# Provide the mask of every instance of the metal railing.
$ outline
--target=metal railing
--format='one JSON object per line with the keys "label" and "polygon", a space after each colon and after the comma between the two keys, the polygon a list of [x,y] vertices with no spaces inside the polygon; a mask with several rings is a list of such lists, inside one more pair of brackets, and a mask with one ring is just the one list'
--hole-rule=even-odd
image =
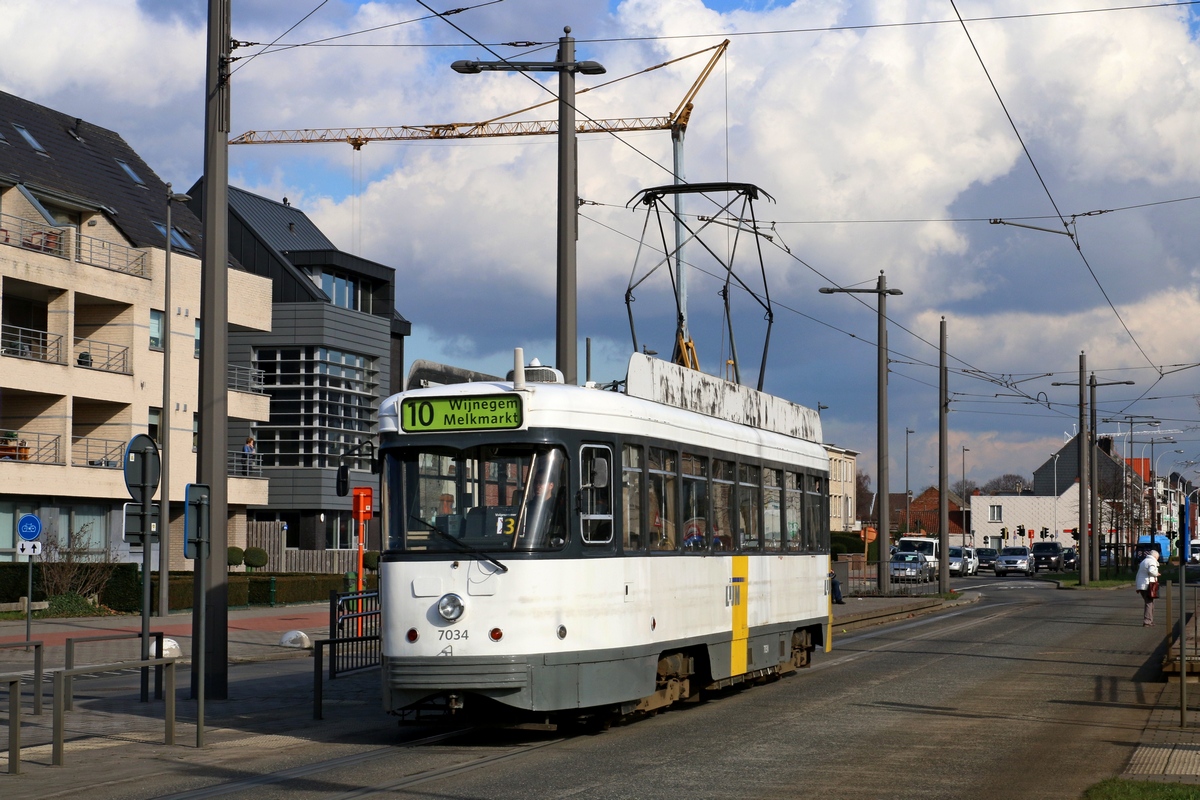
{"label": "metal railing", "polygon": [[[380,629],[380,600],[378,590],[343,593],[333,591],[330,595],[330,623],[329,630],[332,635],[330,654],[329,676],[331,680],[342,674],[378,666],[381,662]],[[367,640],[348,644],[343,641],[349,638]]]}
{"label": "metal railing", "polygon": [[[867,562],[861,556],[844,561],[840,560],[834,564],[835,572],[846,568],[845,579],[841,581],[841,591],[844,596],[879,596],[878,571],[881,565],[878,561]],[[891,572],[891,561],[885,561],[881,564],[885,570],[889,570],[888,596],[914,596],[935,595],[939,593],[939,585],[936,569],[924,575],[917,576],[899,575]]]}
{"label": "metal railing", "polygon": [[6,432],[16,435],[0,438],[0,460],[12,460],[24,462],[48,464],[63,464],[58,451],[61,436],[20,430]]}
{"label": "metal railing", "polygon": [[227,388],[241,392],[260,394],[265,394],[264,379],[264,371],[260,369],[234,365],[228,365],[228,379]]}
{"label": "metal railing", "polygon": [[71,227],[60,228],[30,221],[10,214],[0,214],[0,243],[51,254],[65,259],[68,255],[66,244],[70,236]]}
{"label": "metal railing", "polygon": [[62,336],[45,331],[5,324],[0,326],[0,355],[54,363],[64,363],[63,359]]}
{"label": "metal railing", "polygon": [[80,234],[78,238],[77,261],[99,267],[146,278],[147,254],[127,246]]}
{"label": "metal railing", "polygon": [[124,346],[100,341],[76,337],[75,342],[75,362],[77,366],[93,369],[124,374],[130,374],[128,353],[130,348]]}
{"label": "metal railing", "polygon": [[72,436],[72,465],[113,469],[119,469],[123,467],[122,458],[127,442],[120,440],[99,439],[95,438]]}
{"label": "metal railing", "polygon": [[229,477],[247,477],[260,478],[264,477],[262,453],[247,453],[240,451],[227,451],[227,473]]}

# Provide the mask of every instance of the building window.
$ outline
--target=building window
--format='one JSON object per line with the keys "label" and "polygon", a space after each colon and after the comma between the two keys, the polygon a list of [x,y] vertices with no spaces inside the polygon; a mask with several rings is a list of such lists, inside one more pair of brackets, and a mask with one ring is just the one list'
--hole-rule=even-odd
{"label": "building window", "polygon": [[[194,249],[178,228],[172,225],[171,236],[171,241],[173,249],[183,250],[194,253]],[[153,222],[153,224],[163,238],[165,244],[166,238],[166,227],[164,223],[157,222]]]}
{"label": "building window", "polygon": [[194,358],[200,358],[201,348],[201,324],[199,319],[195,319],[194,326]]}
{"label": "building window", "polygon": [[1002,505],[997,504],[989,505],[989,522],[1002,522]]}
{"label": "building window", "polygon": [[148,415],[148,426],[147,433],[161,448],[162,442],[160,436],[162,413],[162,409],[158,407],[150,407]]}
{"label": "building window", "polygon": [[198,452],[200,425],[199,416],[198,412],[193,412],[192,427],[192,452]]}
{"label": "building window", "polygon": [[163,350],[164,312],[157,310],[151,310],[150,314],[149,337],[149,345],[151,350]]}
{"label": "building window", "polygon": [[45,155],[47,152],[44,148],[25,127],[13,122],[13,126],[31,147],[37,152]]}
{"label": "building window", "polygon": [[71,508],[69,514],[69,547],[75,550],[104,551],[108,550],[107,512],[103,506],[78,505]]}
{"label": "building window", "polygon": [[[341,453],[370,438],[374,431],[373,415],[379,389],[373,360],[365,356],[316,346],[257,350],[254,357],[254,366],[263,371],[264,387],[271,397],[269,422],[258,426],[258,452],[266,466],[336,468]],[[366,469],[369,465],[360,453],[347,459],[352,469]]]}
{"label": "building window", "polygon": [[128,163],[120,159],[115,159],[116,162],[128,176],[137,184],[144,187],[146,186],[145,182],[131,167]]}

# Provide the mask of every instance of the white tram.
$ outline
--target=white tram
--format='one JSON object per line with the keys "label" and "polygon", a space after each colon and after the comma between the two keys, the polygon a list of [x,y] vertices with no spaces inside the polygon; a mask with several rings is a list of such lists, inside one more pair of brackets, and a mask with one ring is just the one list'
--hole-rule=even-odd
{"label": "white tram", "polygon": [[808,664],[813,647],[824,642],[828,617],[828,464],[815,411],[644,355],[632,356],[624,392],[537,381],[522,368],[520,351],[510,381],[467,383],[411,390],[389,398],[381,409],[382,521],[388,540],[380,560],[384,710],[401,713],[427,708],[529,712],[536,718],[605,717],[655,709],[711,689],[788,672]]}

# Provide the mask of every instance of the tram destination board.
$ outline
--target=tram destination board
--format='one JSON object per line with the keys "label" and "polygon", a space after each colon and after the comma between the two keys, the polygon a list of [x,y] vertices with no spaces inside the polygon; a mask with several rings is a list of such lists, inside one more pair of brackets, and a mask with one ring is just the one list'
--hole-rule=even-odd
{"label": "tram destination board", "polygon": [[515,395],[486,395],[471,397],[430,397],[404,398],[401,407],[401,427],[406,432],[477,431],[521,428],[523,421],[523,410],[520,397]]}

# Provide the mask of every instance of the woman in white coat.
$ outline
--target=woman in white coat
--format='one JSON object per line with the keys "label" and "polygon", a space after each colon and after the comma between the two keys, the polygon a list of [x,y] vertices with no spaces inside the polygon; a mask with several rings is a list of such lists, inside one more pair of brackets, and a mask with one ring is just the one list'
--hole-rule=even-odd
{"label": "woman in white coat", "polygon": [[1159,570],[1159,554],[1157,550],[1151,549],[1139,566],[1135,580],[1135,589],[1142,597],[1144,601],[1144,609],[1143,626],[1154,626],[1154,601],[1157,594]]}

